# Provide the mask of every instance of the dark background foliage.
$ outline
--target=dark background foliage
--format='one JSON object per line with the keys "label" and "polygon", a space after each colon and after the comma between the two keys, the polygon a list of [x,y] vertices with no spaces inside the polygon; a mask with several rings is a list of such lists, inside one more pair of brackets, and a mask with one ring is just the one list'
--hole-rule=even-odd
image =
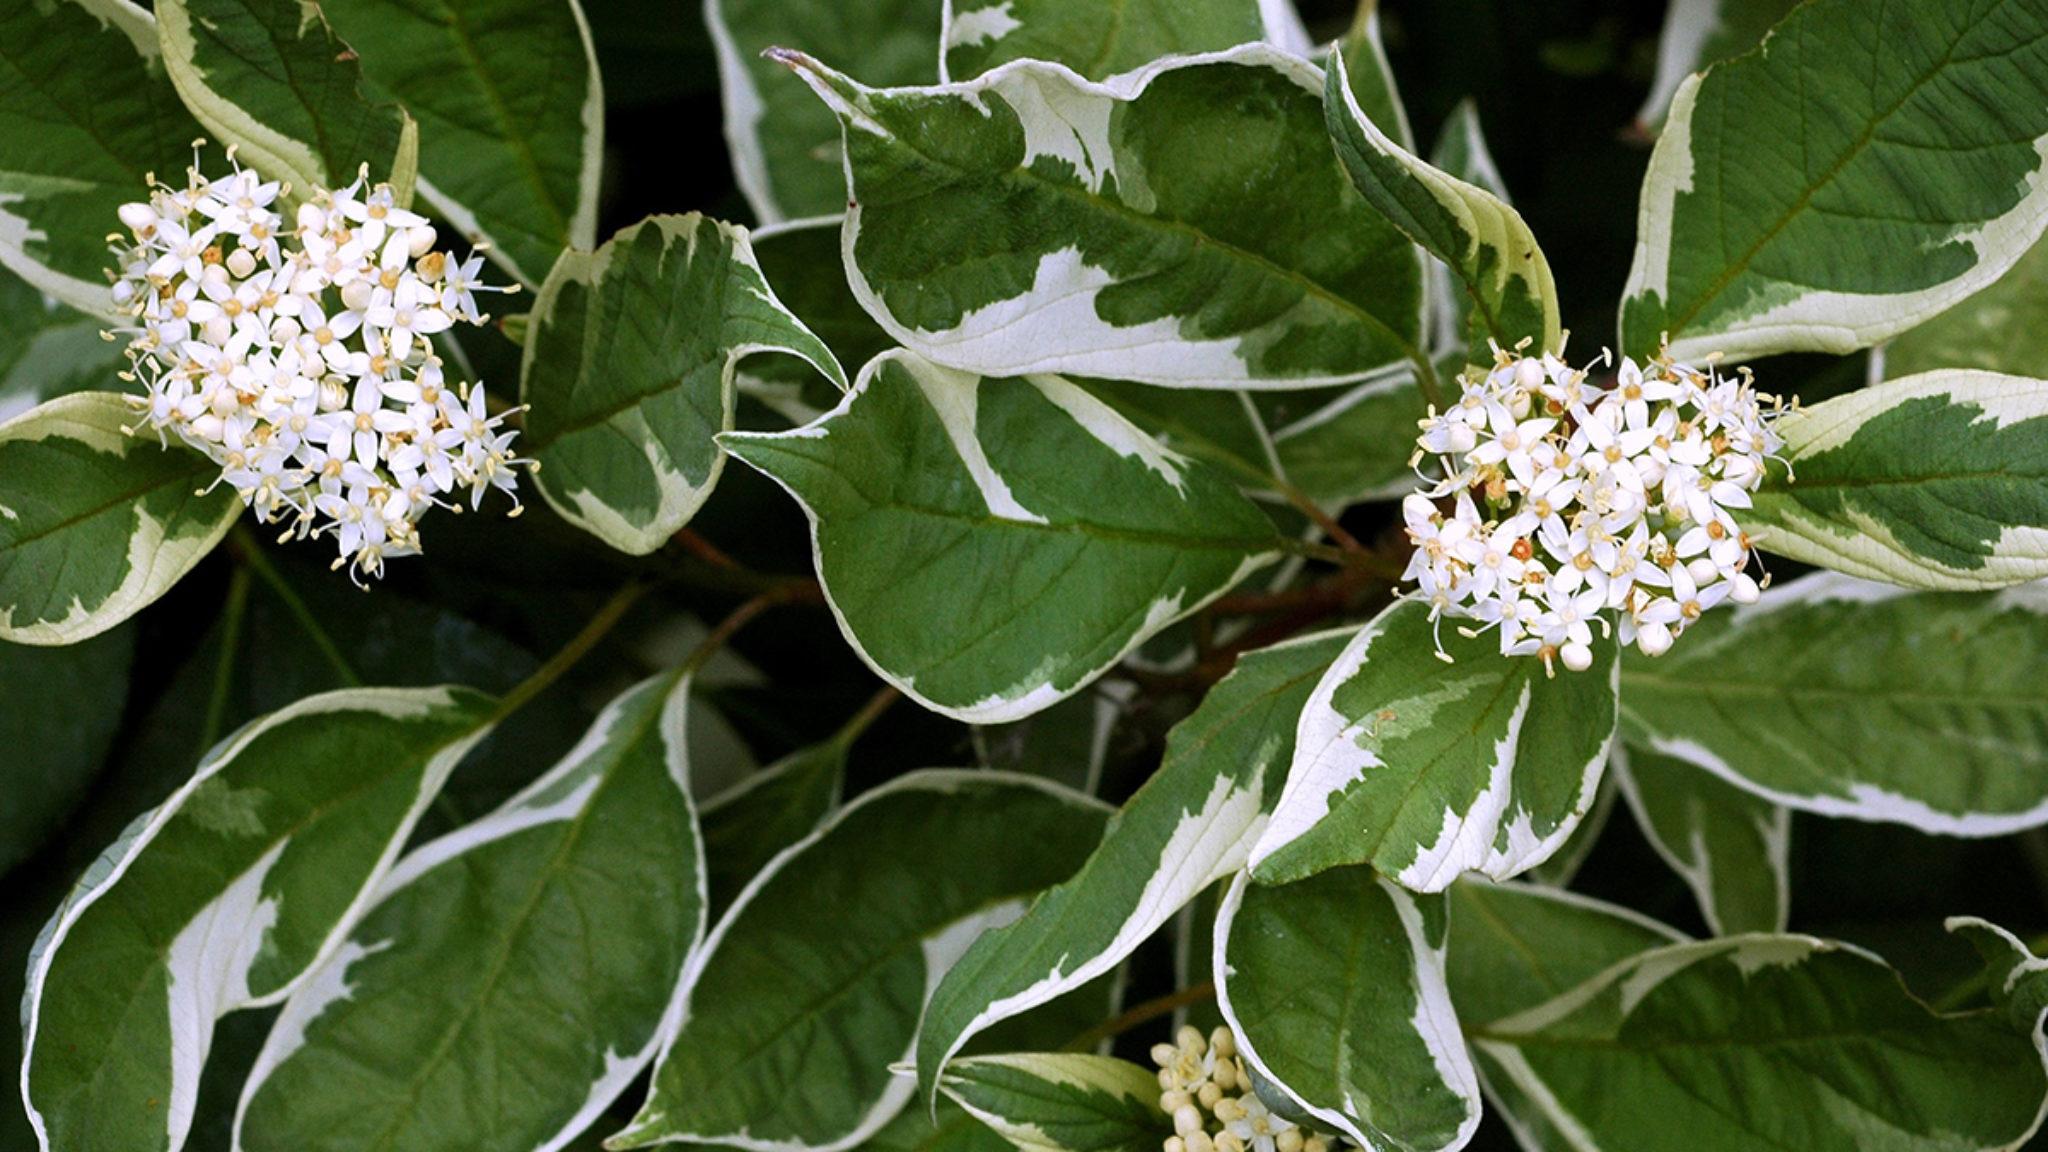
{"label": "dark background foliage", "polygon": [[[1636,0],[1391,0],[1382,15],[1390,54],[1420,141],[1430,141],[1459,99],[1474,97],[1500,170],[1551,261],[1579,358],[1607,343],[1634,245],[1636,194],[1649,150],[1631,124],[1650,80],[1664,5]],[[266,583],[239,575],[244,536],[127,628],[137,646],[136,671],[110,757],[87,798],[33,858],[8,870],[0,917],[0,995],[18,997],[28,947],[74,877],[130,820],[181,782],[206,746],[251,717],[343,682],[293,609]],[[375,593],[357,594],[305,547],[267,550],[352,671],[370,683],[464,682],[505,689],[567,638],[629,571],[620,558],[553,518],[536,500],[516,527],[473,515],[438,524],[432,560],[399,562]],[[1925,997],[1961,1002],[1971,958],[1939,929],[1945,915],[1980,914],[2030,935],[2048,925],[2048,834],[1985,842],[1944,840],[1893,827],[1795,819],[1792,928],[1868,944],[1895,962]],[[687,0],[586,0],[607,89],[607,150],[601,236],[651,213],[695,210],[748,222],[726,160],[715,65],[700,16]],[[745,632],[736,647],[773,685],[718,687],[712,700],[763,763],[834,730],[877,687],[821,608],[778,612]],[[607,648],[470,759],[420,835],[478,815],[565,751],[603,694],[652,669],[644,644],[659,621],[681,609],[715,621],[739,599],[687,583],[650,598]],[[732,468],[694,528],[755,568],[798,573],[810,564],[802,516],[784,496],[744,468]],[[1574,886],[1697,932],[1705,931],[1689,895],[1617,807]],[[973,762],[977,745],[968,729],[899,705],[855,750],[852,789],[913,767]],[[191,1148],[223,1151],[239,1077],[268,1027],[267,1013],[243,1013],[222,1023]],[[1161,737],[1193,700],[1148,698],[1115,734],[1105,793],[1120,800],[1157,764]],[[1813,397],[1855,378],[1853,363],[1787,357],[1764,370],[1768,386]],[[469,347],[482,379],[517,380],[517,349],[492,332]],[[1130,996],[1138,1000],[1169,989],[1165,949],[1138,956]],[[1303,12],[1319,38],[1338,35],[1352,18],[1346,0],[1303,0]],[[0,1150],[35,1148],[13,1091],[0,1101]],[[1512,1148],[1504,1128],[1489,1120],[1474,1148]],[[17,1067],[19,1033],[0,1032],[0,1062]],[[1385,525],[1370,510],[1352,514],[1354,530],[1377,533]],[[1133,1056],[1158,1037],[1155,1028],[1126,1037]],[[671,555],[654,563],[671,573],[690,561]]]}

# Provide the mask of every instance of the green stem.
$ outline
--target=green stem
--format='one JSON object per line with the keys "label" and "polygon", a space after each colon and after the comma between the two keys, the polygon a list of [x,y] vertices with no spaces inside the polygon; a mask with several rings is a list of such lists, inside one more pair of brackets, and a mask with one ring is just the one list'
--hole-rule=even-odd
{"label": "green stem", "polygon": [[488,720],[488,725],[496,725],[544,692],[603,640],[649,588],[648,584],[635,579],[622,587],[604,604],[579,633],[530,676],[506,693]]}
{"label": "green stem", "polygon": [[851,717],[834,736],[831,742],[843,749],[852,745],[901,697],[901,693],[892,685],[886,685],[877,692]]}
{"label": "green stem", "polygon": [[232,574],[225,605],[221,649],[210,693],[199,749],[201,758],[219,740],[225,720],[234,673],[238,665],[237,653],[245,621],[251,585],[251,572],[247,566],[238,565]]}
{"label": "green stem", "polygon": [[234,547],[238,557],[285,605],[295,620],[334,670],[345,687],[361,687],[363,682],[331,636],[319,622],[306,603],[272,563],[260,544],[241,523],[233,528]]}

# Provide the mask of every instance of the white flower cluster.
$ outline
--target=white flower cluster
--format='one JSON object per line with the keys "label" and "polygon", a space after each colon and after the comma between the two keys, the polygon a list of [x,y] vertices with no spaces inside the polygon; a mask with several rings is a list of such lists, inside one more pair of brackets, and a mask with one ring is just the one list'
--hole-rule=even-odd
{"label": "white flower cluster", "polygon": [[136,318],[128,352],[150,429],[171,433],[211,457],[260,522],[290,521],[287,537],[332,534],[353,579],[381,575],[384,559],[419,552],[418,520],[436,506],[458,509],[462,488],[475,508],[492,487],[513,494],[517,481],[513,436],[487,408],[482,385],[450,385],[429,338],[458,322],[479,323],[480,255],[460,263],[434,248],[435,231],[425,218],[397,206],[388,185],[367,186],[367,172],[341,191],[313,190],[286,223],[279,200],[292,191],[234,162],[232,174],[209,180],[194,161],[183,187],[155,184],[147,202],[127,203],[118,214],[133,238],[114,237],[120,265],[113,293],[116,305]]}
{"label": "white flower cluster", "polygon": [[1643,366],[1624,358],[1610,388],[1602,388],[1552,355],[1535,358],[1500,352],[1492,372],[1464,377],[1459,404],[1422,422],[1416,464],[1435,456],[1445,477],[1404,500],[1407,533],[1418,547],[1405,573],[1438,622],[1445,615],[1484,622],[1471,636],[1496,627],[1503,655],[1535,655],[1578,672],[1590,666],[1595,622],[1604,632],[1609,611],[1618,621],[1620,642],[1654,657],[1665,652],[1684,629],[1721,601],[1755,602],[1762,586],[1749,571],[1753,543],[1733,514],[1747,508],[1781,442],[1770,426],[1779,405],[1754,391],[1751,381],[1658,358]]}
{"label": "white flower cluster", "polygon": [[1172,1043],[1156,1044],[1150,1054],[1159,1067],[1160,1105],[1172,1118],[1177,1134],[1164,1140],[1163,1152],[1330,1152],[1330,1141],[1271,1112],[1255,1092],[1238,1055],[1233,1035],[1228,1028],[1218,1028],[1206,1038],[1196,1028],[1183,1026]]}

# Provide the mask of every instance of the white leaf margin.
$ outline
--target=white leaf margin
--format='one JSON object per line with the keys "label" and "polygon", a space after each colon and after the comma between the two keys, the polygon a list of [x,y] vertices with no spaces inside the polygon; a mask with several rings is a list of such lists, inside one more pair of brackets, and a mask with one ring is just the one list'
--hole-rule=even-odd
{"label": "white leaf margin", "polygon": [[[1534,681],[1525,681],[1503,742],[1497,744],[1487,786],[1465,810],[1446,809],[1443,834],[1435,844],[1419,844],[1416,858],[1393,879],[1413,892],[1430,893],[1445,890],[1462,875],[1474,871],[1495,880],[1507,880],[1547,860],[1561,848],[1592,809],[1618,732],[1618,722],[1583,769],[1573,814],[1545,837],[1514,833],[1514,769],[1522,724],[1533,701]],[[1334,707],[1334,694],[1363,668],[1390,615],[1406,602],[1398,601],[1363,627],[1327,671],[1303,709],[1297,730],[1294,761],[1270,821],[1252,850],[1247,867],[1254,872],[1267,859],[1320,825],[1329,815],[1329,798],[1363,779],[1368,772],[1389,767],[1377,754],[1358,746],[1358,724]],[[1618,653],[1610,663],[1609,690],[1620,698],[1620,659]],[[1504,852],[1494,846],[1503,826],[1510,830],[1509,846]]]}
{"label": "white leaf margin", "polygon": [[[662,1042],[655,1060],[656,1076],[688,1022],[693,990],[725,937],[760,892],[798,857],[867,807],[903,792],[920,791],[948,794],[989,782],[1038,790],[1075,807],[1113,813],[1113,805],[1040,777],[992,769],[921,769],[881,784],[839,807],[812,832],[772,857],[739,893],[691,959],[662,1030]],[[822,1145],[759,1139],[745,1133],[676,1133],[663,1135],[654,1142],[720,1145],[749,1152],[844,1152],[865,1142],[897,1115],[916,1095],[915,1077],[897,1076],[852,1132]],[[1013,922],[1028,908],[1031,896],[1004,900],[977,910],[921,939],[927,973],[922,998],[928,1000],[942,977],[982,932]],[[661,1121],[652,1091],[639,1116],[607,1141],[607,1145],[633,1146],[638,1130]],[[913,1034],[902,1055],[889,1062],[891,1067],[915,1060],[916,1038]]]}
{"label": "white leaf margin", "polygon": [[[258,737],[292,720],[338,712],[363,711],[398,719],[414,719],[457,704],[456,689],[441,687],[420,689],[351,688],[308,697],[248,724],[210,751],[190,780],[124,832],[65,900],[38,941],[31,958],[23,1004],[23,1045],[20,1086],[25,1111],[43,1152],[53,1152],[45,1122],[30,1093],[30,1068],[38,1035],[40,995],[57,954],[73,924],[117,883],[197,790],[218,774]],[[370,905],[381,880],[390,872],[411,830],[462,758],[495,727],[485,722],[436,752],[427,762],[418,793],[364,883],[301,973],[269,994],[189,1007],[212,1011],[212,1018],[187,1021],[184,1026],[197,1040],[197,1051],[184,1051],[191,1067],[180,1070],[179,1046],[172,1045],[172,1079],[175,1095],[164,1104],[170,1149],[182,1147],[198,1098],[199,1079],[215,1021],[232,1011],[281,1004],[319,971]],[[283,839],[180,931],[181,938],[253,875],[258,883],[291,840]],[[240,973],[222,974],[198,993],[231,980],[244,984],[258,952],[244,940],[233,957],[201,955],[194,959],[232,960],[241,966]],[[262,906],[248,909],[244,924],[226,926],[248,930],[260,942]],[[175,1012],[178,982],[172,978],[169,998]],[[207,936],[215,936],[222,926],[209,925]],[[181,1023],[174,1017],[170,1025],[175,1036]],[[276,902],[267,902],[274,918]]]}
{"label": "white leaf margin", "polygon": [[[933,331],[912,328],[896,319],[855,259],[864,214],[850,160],[844,162],[850,197],[842,229],[842,249],[848,284],[861,306],[894,340],[936,363],[994,378],[1051,374],[1130,380],[1166,388],[1287,390],[1356,383],[1386,372],[1388,363],[1353,372],[1303,377],[1255,377],[1238,353],[1243,337],[1189,339],[1179,332],[1184,317],[1170,316],[1135,326],[1114,327],[1098,317],[1092,301],[1117,282],[1108,272],[1088,263],[1076,245],[1042,253],[1030,288],[966,313],[952,329]],[[1269,69],[1321,99],[1325,75],[1316,64],[1262,41],[1220,51],[1168,56],[1100,82],[1090,81],[1062,64],[1026,59],[1008,62],[967,82],[874,90],[796,51],[780,56],[842,120],[842,132],[863,131],[886,138],[888,133],[833,85],[835,80],[863,92],[965,101],[979,107],[996,98],[1026,118],[1026,111],[1003,96],[1012,85],[1027,87],[1040,107],[1050,107],[1039,85],[1057,85],[1064,95],[1122,105],[1136,100],[1162,75],[1184,69],[1221,65]],[[1107,138],[1111,118],[1105,114],[1099,123],[1053,116],[1045,130],[1067,137],[1085,160],[1074,165],[1096,187],[1115,170]],[[1418,340],[1429,320],[1429,293],[1417,291]],[[1424,253],[1410,243],[1419,283],[1426,279]],[[1018,339],[1013,332],[1026,317],[1035,321],[1031,340]],[[1037,154],[1027,126],[1026,162]],[[1332,176],[1350,183],[1340,169]]]}
{"label": "white leaf margin", "polygon": [[[1884,294],[1802,289],[1797,297],[1752,314],[1721,320],[1721,327],[1706,333],[1675,332],[1666,352],[1677,360],[1697,361],[1716,355],[1731,363],[1782,352],[1815,351],[1845,355],[1883,342],[1936,316],[2002,277],[2033,245],[2048,225],[2048,135],[2032,141],[2039,161],[2024,181],[2025,191],[2017,203],[2002,216],[1959,228],[1946,239],[1972,247],[1978,260],[1964,275],[1927,288]],[[1700,86],[1711,73],[1696,73],[1683,80],[1672,97],[1663,130],[1650,159],[1641,194],[1635,254],[1622,297],[1624,312],[1627,302],[1655,293],[1670,307],[1669,269],[1678,196],[1693,190],[1692,121]]]}
{"label": "white leaf margin", "polygon": [[[1998,837],[2048,824],[2048,798],[2028,809],[1996,815],[1942,812],[1921,801],[1869,785],[1855,785],[1850,798],[1792,793],[1758,784],[1741,773],[1717,753],[1689,739],[1659,734],[1651,718],[1628,708],[1626,693],[1622,694],[1620,714],[1635,721],[1645,734],[1639,741],[1651,750],[1708,771],[1736,788],[1782,807],[1826,817],[1899,824],[1927,833],[1970,838]],[[1832,572],[1817,572],[1773,589],[1759,604],[1735,608],[1730,630],[1764,615],[1804,605],[1831,602],[1874,603],[1915,594],[1909,589]],[[2048,580],[2003,589],[1988,598],[1995,608],[2016,609],[2048,617]]]}
{"label": "white leaf margin", "polygon": [[[529,829],[579,818],[602,779],[590,773],[569,792],[551,797],[568,780],[589,770],[591,760],[610,749],[617,724],[643,693],[662,693],[656,732],[666,751],[665,764],[694,830],[698,825],[698,811],[690,789],[686,731],[693,678],[664,672],[639,683],[606,704],[577,743],[555,765],[487,815],[407,853],[381,880],[350,927],[422,876],[470,852]],[[306,1029],[335,1001],[348,999],[347,971],[355,961],[389,947],[389,941],[360,945],[346,944],[311,969],[285,1003],[246,1078],[234,1113],[232,1152],[243,1152],[242,1133],[248,1108],[272,1073],[304,1045]],[[658,1025],[640,1051],[621,1056],[607,1052],[604,1076],[592,1085],[583,1107],[535,1152],[559,1152],[590,1126],[650,1062],[666,1034]],[[685,968],[705,942],[709,902],[702,836],[693,837],[699,914],[695,931],[685,953]],[[675,1010],[672,999],[681,995],[680,971],[665,1022]]]}
{"label": "white leaf margin", "polygon": [[[1414,960],[1418,1005],[1411,1025],[1429,1052],[1440,1080],[1464,1101],[1466,1114],[1453,1141],[1434,1152],[1454,1152],[1468,1144],[1481,1122],[1479,1075],[1450,997],[1445,961],[1446,947],[1430,947],[1420,910],[1415,905],[1413,893],[1387,878],[1374,874],[1372,878],[1390,898],[1405,930]],[[1342,1112],[1307,1100],[1273,1071],[1251,1041],[1231,1001],[1228,984],[1234,972],[1229,963],[1228,940],[1251,879],[1249,871],[1240,871],[1225,891],[1215,916],[1212,949],[1217,1006],[1234,1036],[1244,1059],[1266,1080],[1281,1089],[1296,1106],[1371,1152],[1394,1152],[1369,1134],[1365,1125]]]}
{"label": "white leaf margin", "polygon": [[[1688,816],[1689,842],[1682,846],[1669,843],[1651,820],[1639,785],[1629,765],[1626,742],[1618,739],[1613,745],[1610,769],[1643,837],[1692,892],[1713,936],[1726,936],[1713,883],[1713,861],[1700,827]],[[1789,863],[1791,810],[1779,805],[1766,805],[1767,818],[1756,823],[1755,831],[1765,847],[1766,862],[1774,878],[1776,915],[1773,931],[1784,932],[1790,919]]]}
{"label": "white leaf margin", "polygon": [[[14,605],[0,605],[0,640],[36,646],[60,646],[76,643],[111,629],[159,599],[219,544],[242,513],[240,501],[227,501],[224,515],[204,534],[168,545],[164,525],[135,508],[136,523],[128,538],[127,573],[98,606],[88,610],[75,594],[65,619],[13,624]],[[189,451],[183,445],[159,445],[124,431],[124,421],[136,419],[136,411],[120,393],[82,392],[57,397],[0,424],[0,442],[66,439],[124,458],[141,451]],[[14,514],[4,503],[6,493],[0,493],[0,518],[12,519]]]}
{"label": "white leaf margin", "polygon": [[[1306,60],[1313,55],[1313,42],[1291,0],[1256,0],[1256,5],[1263,28],[1263,42]],[[992,21],[996,13],[1013,22],[1011,26],[991,36],[983,35],[969,41],[968,33],[960,31],[955,11],[956,0],[943,0],[938,58],[938,74],[941,85],[955,83],[949,72],[947,58],[951,49],[964,42],[978,43],[1000,38],[1019,27],[1010,11],[1012,5],[1006,2],[975,9],[971,15],[988,14]],[[1079,0],[1083,4],[1094,4],[1100,0]],[[714,7],[720,0],[707,0]]]}
{"label": "white leaf margin", "polygon": [[[818,513],[793,487],[764,472],[796,502],[807,518],[814,566],[829,609],[849,646],[876,675],[927,709],[971,725],[992,725],[1026,718],[1085,688],[1162,629],[1203,609],[1250,575],[1281,557],[1279,552],[1251,555],[1232,578],[1192,604],[1181,604],[1161,619],[1148,619],[1117,653],[1062,691],[1046,681],[1012,694],[998,693],[966,707],[942,704],[916,691],[913,679],[887,668],[867,651],[839,606],[824,572]],[[970,472],[991,515],[1024,523],[1044,523],[1043,518],[1021,507],[980,449],[970,404],[948,403],[943,397],[967,389],[977,389],[986,376],[942,367],[905,348],[886,351],[864,366],[837,406],[807,425],[779,433],[721,433],[720,445],[783,439],[823,439],[830,434],[829,422],[847,414],[886,365],[900,365],[919,385],[935,415],[943,423],[964,467]],[[1125,457],[1137,457],[1178,489],[1178,469],[1189,461],[1164,446],[1102,402],[1057,375],[1037,374],[1026,378],[1105,447]],[[1173,602],[1161,599],[1153,608]]]}

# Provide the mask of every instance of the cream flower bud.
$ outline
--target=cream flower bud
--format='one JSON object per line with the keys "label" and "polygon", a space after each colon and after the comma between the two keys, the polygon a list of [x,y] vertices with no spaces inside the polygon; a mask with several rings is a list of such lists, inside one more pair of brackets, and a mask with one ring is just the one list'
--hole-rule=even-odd
{"label": "cream flower bud", "polygon": [[1638,626],[1637,647],[1645,654],[1652,657],[1660,656],[1669,650],[1673,643],[1673,636],[1668,626],[1657,622],[1651,622]]}
{"label": "cream flower bud", "polygon": [[1170,1114],[1174,1114],[1184,1107],[1189,1107],[1193,1103],[1192,1099],[1186,1092],[1177,1090],[1169,1090],[1160,1097],[1160,1106],[1162,1110]]}
{"label": "cream flower bud", "polygon": [[238,248],[226,258],[226,271],[237,279],[245,279],[254,273],[258,264],[255,255],[247,249]]}
{"label": "cream flower bud", "polygon": [[1212,1030],[1209,1039],[1210,1048],[1219,1059],[1233,1058],[1238,1054],[1234,1034],[1228,1027],[1220,1026]]}
{"label": "cream flower bud", "polygon": [[128,203],[120,206],[117,213],[121,223],[139,234],[153,229],[158,222],[158,215],[153,207],[146,203]]}
{"label": "cream flower bud", "polygon": [[1761,590],[1757,581],[1746,573],[1737,573],[1732,579],[1729,599],[1735,603],[1745,605],[1755,604],[1761,598]]}
{"label": "cream flower bud", "polygon": [[407,230],[407,244],[410,255],[416,259],[425,255],[432,249],[437,238],[435,230],[432,225],[420,225]]}
{"label": "cream flower bud", "polygon": [[1574,672],[1583,672],[1590,668],[1592,661],[1592,651],[1587,645],[1571,642],[1562,646],[1560,653],[1561,661],[1567,669]]}
{"label": "cream flower bud", "polygon": [[1187,1135],[1184,1139],[1187,1152],[1214,1152],[1215,1145],[1209,1134],[1204,1131],[1197,1131]]}
{"label": "cream flower bud", "polygon": [[366,280],[355,280],[344,287],[341,292],[342,303],[351,311],[362,312],[370,306],[375,292],[375,285]]}
{"label": "cream flower bud", "polygon": [[1176,1133],[1185,1138],[1190,1134],[1202,1131],[1204,1126],[1201,1112],[1190,1103],[1177,1109],[1172,1114],[1172,1119]]}

